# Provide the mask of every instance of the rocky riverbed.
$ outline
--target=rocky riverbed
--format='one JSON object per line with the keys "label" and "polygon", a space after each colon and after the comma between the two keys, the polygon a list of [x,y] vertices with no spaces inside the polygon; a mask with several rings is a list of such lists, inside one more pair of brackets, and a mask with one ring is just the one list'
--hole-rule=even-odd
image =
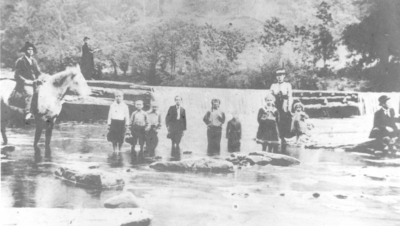
{"label": "rocky riverbed", "polygon": [[[32,149],[32,137],[35,128],[10,129],[10,143],[16,147],[2,151],[1,176],[1,206],[10,218],[17,219],[21,216],[41,215],[41,218],[25,218],[31,222],[37,222],[39,226],[49,217],[77,225],[81,222],[99,223],[114,222],[116,226],[123,224],[122,218],[108,211],[128,211],[132,208],[142,210],[152,216],[151,225],[332,225],[396,225],[400,220],[400,174],[397,166],[380,166],[368,163],[365,156],[346,153],[339,145],[364,141],[369,126],[364,126],[366,118],[312,120],[317,129],[314,138],[327,148],[309,149],[302,147],[288,147],[287,154],[301,163],[283,167],[269,164],[249,164],[245,166],[233,165],[233,171],[225,172],[212,172],[196,171],[176,172],[160,171],[150,168],[149,164],[132,161],[129,146],[125,144],[121,153],[113,153],[111,146],[105,139],[107,131],[104,123],[62,123],[57,125],[54,131],[51,153],[45,153],[42,145],[40,154]],[[80,186],[72,182],[58,177],[53,174],[62,167],[75,165],[86,166],[91,170],[116,175],[125,182],[123,188],[95,188]],[[195,133],[188,131],[183,138],[181,160],[190,159],[206,158],[206,131],[201,129]],[[261,150],[261,146],[252,140],[255,132],[247,129],[243,134],[241,154],[245,156]],[[164,139],[166,132],[163,128],[160,133],[160,143],[155,155],[162,157],[159,162],[170,161],[170,140]],[[233,157],[226,151],[226,140],[222,140],[221,160]],[[128,208],[109,209],[104,206],[109,205]],[[120,203],[121,196],[132,204]],[[17,222],[8,220],[9,225]]]}

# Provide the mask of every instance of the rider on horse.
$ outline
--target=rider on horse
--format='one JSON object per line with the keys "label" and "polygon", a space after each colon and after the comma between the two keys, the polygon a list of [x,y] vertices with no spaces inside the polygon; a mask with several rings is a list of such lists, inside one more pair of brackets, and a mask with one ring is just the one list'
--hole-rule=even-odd
{"label": "rider on horse", "polygon": [[[37,90],[38,86],[43,82],[38,79],[41,74],[37,61],[33,58],[33,54],[37,52],[35,47],[31,42],[26,42],[24,46],[20,50],[20,52],[24,52],[24,56],[20,57],[16,62],[14,78],[15,76],[16,84],[15,91],[23,94],[24,98],[24,106],[25,120],[33,118],[31,111],[31,107],[35,105],[37,101]],[[28,88],[29,85],[33,86],[33,93],[32,89]]]}

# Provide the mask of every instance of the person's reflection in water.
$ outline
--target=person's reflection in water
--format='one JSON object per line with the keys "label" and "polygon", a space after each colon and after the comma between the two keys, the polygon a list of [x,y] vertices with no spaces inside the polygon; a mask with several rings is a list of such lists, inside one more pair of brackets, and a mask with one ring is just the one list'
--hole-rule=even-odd
{"label": "person's reflection in water", "polygon": [[52,155],[52,151],[50,147],[46,147],[45,150],[45,157],[46,161],[51,161],[52,160],[52,156],[50,155]]}
{"label": "person's reflection in water", "polygon": [[121,152],[113,152],[108,155],[107,161],[111,168],[123,167],[124,166],[123,162],[123,158],[121,154]]}
{"label": "person's reflection in water", "polygon": [[34,149],[34,162],[37,163],[41,161],[42,159],[41,153],[41,149],[39,147],[35,146]]}
{"label": "person's reflection in water", "polygon": [[171,161],[180,161],[181,159],[181,152],[179,148],[172,148],[171,155]]}

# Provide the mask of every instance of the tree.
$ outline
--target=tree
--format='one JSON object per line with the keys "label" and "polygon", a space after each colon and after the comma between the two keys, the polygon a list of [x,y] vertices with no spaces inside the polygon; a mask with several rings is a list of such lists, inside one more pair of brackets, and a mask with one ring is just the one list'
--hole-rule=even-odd
{"label": "tree", "polygon": [[205,32],[203,36],[204,40],[204,44],[210,47],[211,51],[216,51],[224,55],[228,60],[232,62],[232,61],[237,60],[239,54],[242,53],[245,48],[247,43],[244,37],[243,33],[238,30],[219,30],[215,28],[209,24],[205,24]]}
{"label": "tree", "polygon": [[347,26],[343,33],[343,42],[352,53],[352,56],[359,55],[362,57],[358,60],[358,67],[363,68],[364,76],[372,81],[375,91],[400,91],[400,78],[399,80],[400,68],[399,62],[400,54],[400,2],[396,0],[388,0],[386,1],[375,1],[371,3],[370,1],[364,1],[364,4],[371,4],[370,9],[370,13],[358,23]]}

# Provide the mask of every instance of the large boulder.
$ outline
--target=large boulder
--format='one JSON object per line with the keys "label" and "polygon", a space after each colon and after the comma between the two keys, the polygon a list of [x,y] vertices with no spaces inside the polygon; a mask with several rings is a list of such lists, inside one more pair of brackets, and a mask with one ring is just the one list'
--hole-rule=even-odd
{"label": "large boulder", "polygon": [[166,161],[151,163],[150,168],[160,171],[189,171],[222,172],[229,172],[233,171],[233,164],[230,162],[224,160],[208,158],[202,158],[198,159],[189,159],[180,161],[168,162]]}
{"label": "large boulder", "polygon": [[125,184],[123,179],[119,175],[112,173],[106,172],[99,169],[92,169],[88,167],[72,166],[66,167],[62,166],[57,169],[54,173],[57,177],[74,183],[79,186],[91,188],[103,189],[118,188],[122,188]]}
{"label": "large boulder", "polygon": [[139,207],[138,202],[136,198],[132,193],[129,192],[125,192],[113,197],[112,197],[108,199],[104,202],[104,207],[109,208],[137,208]]}
{"label": "large boulder", "polygon": [[249,156],[262,156],[271,159],[271,160],[269,163],[269,164],[277,166],[282,166],[299,165],[300,163],[301,162],[297,159],[293,157],[281,154],[277,154],[265,152],[253,152],[249,153]]}

